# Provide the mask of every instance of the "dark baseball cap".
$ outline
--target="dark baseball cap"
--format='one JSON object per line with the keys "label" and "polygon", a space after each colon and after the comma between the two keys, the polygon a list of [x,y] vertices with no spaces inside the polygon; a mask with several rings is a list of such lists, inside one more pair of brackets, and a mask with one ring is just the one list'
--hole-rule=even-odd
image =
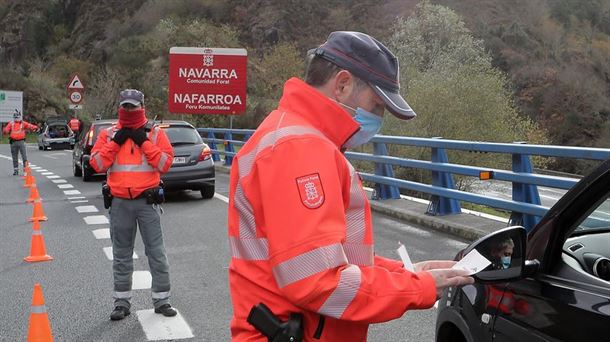
{"label": "dark baseball cap", "polygon": [[119,105],[130,104],[134,105],[135,106],[140,106],[144,104],[144,95],[141,91],[134,89],[126,89],[120,92],[119,101]]}
{"label": "dark baseball cap", "polygon": [[364,33],[348,31],[335,31],[329,35],[326,42],[314,50],[315,55],[324,59],[352,73],[359,78],[367,82],[384,101],[388,110],[396,117],[406,120],[414,118],[416,114],[400,94],[399,73],[399,64],[397,58],[380,42],[374,38]]}

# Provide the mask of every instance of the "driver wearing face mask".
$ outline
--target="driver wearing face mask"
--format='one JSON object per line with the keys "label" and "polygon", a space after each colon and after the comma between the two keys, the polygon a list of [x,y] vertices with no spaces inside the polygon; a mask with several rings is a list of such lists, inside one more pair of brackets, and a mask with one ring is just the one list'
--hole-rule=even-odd
{"label": "driver wearing face mask", "polygon": [[445,287],[473,283],[464,271],[450,269],[455,261],[429,261],[416,264],[414,273],[404,270],[402,263],[375,255],[370,205],[357,174],[342,152],[366,143],[379,131],[385,109],[401,119],[411,119],[416,115],[399,93],[398,62],[394,55],[379,41],[362,32],[332,32],[326,42],[311,52],[305,81],[293,77],[287,81],[277,109],[270,113],[234,158],[231,170],[228,230],[231,258],[229,277],[233,309],[231,331],[232,341],[365,341],[369,324],[400,318],[407,310],[431,308]]}

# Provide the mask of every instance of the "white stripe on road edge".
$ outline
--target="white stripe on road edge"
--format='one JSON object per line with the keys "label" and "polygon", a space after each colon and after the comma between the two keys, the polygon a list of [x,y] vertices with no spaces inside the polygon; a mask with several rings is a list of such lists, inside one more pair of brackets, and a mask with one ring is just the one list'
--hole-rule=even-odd
{"label": "white stripe on road edge", "polygon": [[56,179],[61,177],[57,175],[48,175],[50,176],[45,176],[49,179]]}
{"label": "white stripe on road edge", "polygon": [[37,169],[34,171],[39,172],[48,172],[48,170],[44,169]]}
{"label": "white stripe on road edge", "polygon": [[99,211],[95,206],[91,205],[87,206],[79,206],[75,207],[78,213],[88,213],[97,212]]}
{"label": "white stripe on road edge", "polygon": [[80,199],[84,199],[87,197],[81,196],[77,196],[73,197],[68,197],[68,200],[75,200]]}
{"label": "white stripe on road edge", "polygon": [[42,172],[41,175],[48,176],[48,175],[52,175],[55,173],[51,172]]}
{"label": "white stripe on road edge", "polygon": [[110,229],[108,228],[104,228],[102,229],[97,229],[92,231],[96,239],[110,239]]}
{"label": "white stripe on road edge", "polygon": [[229,203],[229,199],[226,197],[217,193],[216,194],[215,192],[214,197],[223,201],[227,203]]}
{"label": "white stripe on road edge", "polygon": [[438,307],[439,301],[437,300],[433,306],[433,308],[438,309]]}
{"label": "white stripe on road edge", "polygon": [[[113,259],[113,251],[112,247],[104,247],[103,250],[108,260],[112,261]],[[132,256],[134,260],[139,258],[137,254],[134,251]],[[135,289],[135,287],[132,287],[132,289]],[[150,288],[150,287],[151,286],[147,287]],[[135,271],[134,274],[136,273]],[[148,272],[147,270],[146,272]]]}
{"label": "white stripe on road edge", "polygon": [[67,183],[67,180],[61,179],[55,179],[51,181],[56,184],[63,183]]}
{"label": "white stripe on road edge", "polygon": [[70,184],[62,184],[58,185],[58,188],[63,189],[75,188],[74,187],[74,186]]}
{"label": "white stripe on road edge", "polygon": [[109,224],[109,221],[107,217],[103,215],[94,215],[92,216],[87,216],[83,218],[87,225],[102,224]]}
{"label": "white stripe on road edge", "polygon": [[154,313],[154,309],[147,310],[138,310],[136,313],[139,321],[145,333],[148,340],[171,340],[193,338],[194,336],[189,326],[179,312],[175,317],[166,317],[160,314]]}
{"label": "white stripe on road edge", "polygon": [[73,201],[70,201],[70,203],[85,203],[89,201],[87,200],[77,200]]}
{"label": "white stripe on road edge", "polygon": [[77,195],[81,194],[81,192],[77,190],[66,190],[68,191],[63,191],[65,195]]}

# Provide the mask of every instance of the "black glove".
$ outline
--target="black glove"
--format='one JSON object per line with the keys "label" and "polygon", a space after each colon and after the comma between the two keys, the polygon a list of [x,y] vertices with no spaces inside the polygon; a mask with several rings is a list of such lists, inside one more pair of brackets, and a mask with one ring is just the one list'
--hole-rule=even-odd
{"label": "black glove", "polygon": [[132,129],[130,133],[131,133],[130,138],[139,146],[140,146],[148,139],[145,131],[143,127],[139,129]]}
{"label": "black glove", "polygon": [[121,128],[115,133],[112,139],[113,141],[119,145],[120,145],[124,144],[128,137],[129,139],[130,135],[130,130],[126,128]]}

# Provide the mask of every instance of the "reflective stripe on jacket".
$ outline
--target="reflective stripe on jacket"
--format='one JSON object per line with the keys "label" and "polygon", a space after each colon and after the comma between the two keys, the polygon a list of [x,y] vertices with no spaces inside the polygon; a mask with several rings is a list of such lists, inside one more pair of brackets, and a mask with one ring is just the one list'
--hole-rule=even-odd
{"label": "reflective stripe on jacket", "polygon": [[[279,107],[269,115],[235,157],[231,170],[228,230],[232,259],[228,270],[234,315],[231,324],[232,341],[267,341],[246,320],[251,307],[263,301],[281,319],[286,320],[292,311],[304,314],[305,341],[366,341],[368,324],[399,318],[407,309],[432,307],[436,299],[435,283],[429,272],[412,273],[405,270],[399,262],[374,255],[371,211],[358,175],[339,149],[345,141],[358,130],[358,125],[345,110],[316,90],[300,80],[294,78],[287,81]],[[326,318],[320,339],[313,340],[321,315]]]}
{"label": "reflective stripe on jacket", "polygon": [[124,144],[120,146],[111,140],[120,126],[116,125],[101,131],[92,150],[89,163],[96,172],[107,172],[107,181],[113,196],[128,199],[133,199],[140,195],[144,190],[158,186],[160,179],[160,174],[167,172],[173,163],[173,149],[165,132],[156,125],[148,134],[149,140],[144,142],[139,148],[131,139],[127,139]]}
{"label": "reflective stripe on jacket", "polygon": [[25,139],[26,135],[26,130],[34,131],[39,127],[35,125],[22,120],[17,122],[13,121],[10,122],[4,127],[3,132],[5,134],[9,134],[10,139],[15,140],[21,140]]}

